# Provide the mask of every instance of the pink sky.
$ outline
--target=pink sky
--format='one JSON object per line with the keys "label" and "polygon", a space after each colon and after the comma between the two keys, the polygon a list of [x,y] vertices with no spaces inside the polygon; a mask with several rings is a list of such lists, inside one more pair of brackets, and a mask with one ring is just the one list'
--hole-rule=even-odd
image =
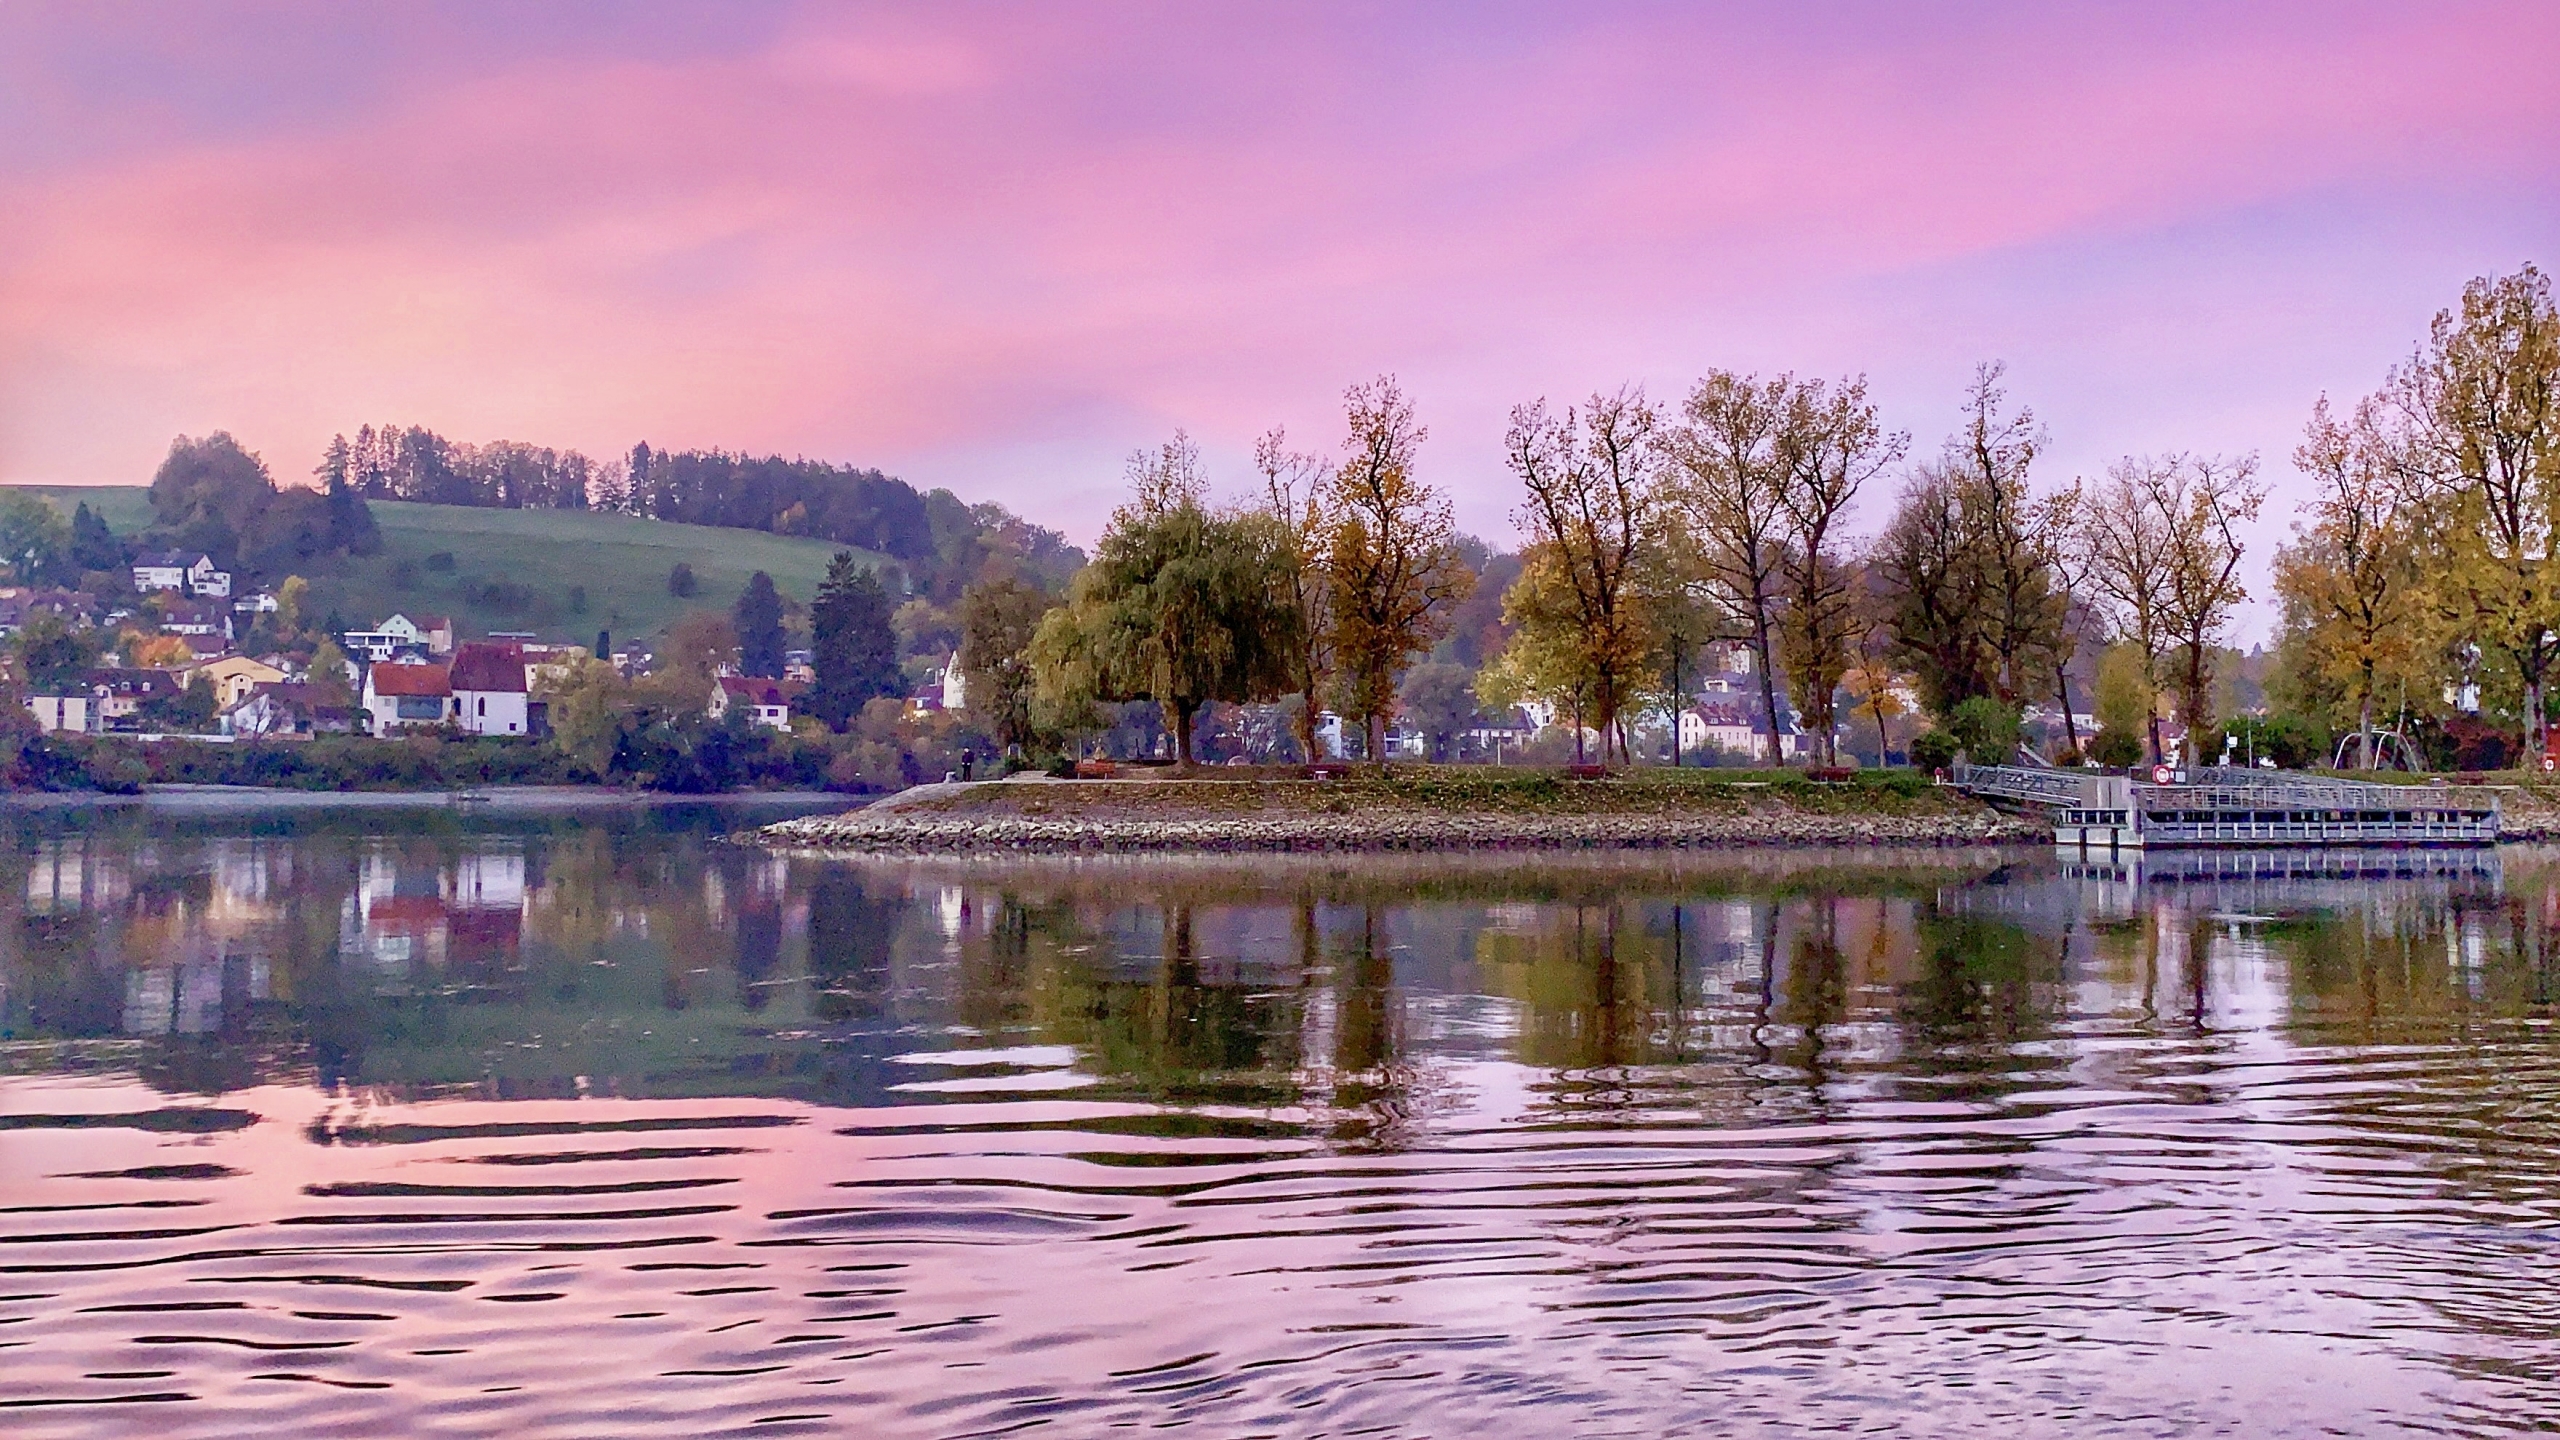
{"label": "pink sky", "polygon": [[2259,451],[2277,481],[2314,395],[2367,390],[2470,276],[2543,260],[2560,210],[2560,8],[2534,3],[2406,6],[1074,6],[102,6],[18,2],[0,10],[0,481],[139,483],[175,434],[229,428],[289,478],[307,473],[329,433],[384,419],[614,454],[637,440],[848,460],[1010,505],[1085,541],[1118,491],[1121,457],[1187,426],[1232,487],[1254,434],[1284,422],[1300,445],[1335,444],[1342,387],[1384,370],[1402,377],[1433,433],[1425,461],[1472,529],[1502,535],[1513,500],[1498,448],[1507,407],[1639,380],[1669,398],[1708,367],[1868,373],[1892,423],[1934,447],[1973,364],[1997,356],[2052,432],[2054,481],[2134,450]]}

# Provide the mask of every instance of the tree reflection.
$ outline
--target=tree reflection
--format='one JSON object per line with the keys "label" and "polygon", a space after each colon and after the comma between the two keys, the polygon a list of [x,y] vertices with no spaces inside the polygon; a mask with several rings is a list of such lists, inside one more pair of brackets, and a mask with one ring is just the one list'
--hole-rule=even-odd
{"label": "tree reflection", "polygon": [[820,871],[810,886],[808,913],[809,961],[817,1017],[831,1023],[876,1023],[888,1017],[893,948],[910,903],[902,893],[873,893],[861,871],[833,867]]}

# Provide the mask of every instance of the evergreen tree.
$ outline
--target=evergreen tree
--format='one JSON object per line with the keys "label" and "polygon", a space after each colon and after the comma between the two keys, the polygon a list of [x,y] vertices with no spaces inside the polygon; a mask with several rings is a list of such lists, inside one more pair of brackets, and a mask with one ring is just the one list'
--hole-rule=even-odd
{"label": "evergreen tree", "polygon": [[837,551],[812,606],[813,654],[816,682],[810,697],[811,712],[835,729],[842,730],[869,700],[897,694],[902,686],[891,619],[894,606],[874,571],[859,566],[850,551]]}
{"label": "evergreen tree", "polygon": [[114,535],[104,520],[82,502],[76,507],[71,526],[70,557],[75,567],[82,572],[121,570],[127,561],[124,546]]}
{"label": "evergreen tree", "polygon": [[781,674],[786,637],[783,622],[783,601],[768,573],[760,571],[754,573],[733,609],[733,626],[740,650],[740,667],[748,676],[775,677]]}
{"label": "evergreen tree", "polygon": [[333,546],[353,555],[378,554],[382,547],[378,528],[366,502],[344,480],[332,483],[327,495],[329,538]]}

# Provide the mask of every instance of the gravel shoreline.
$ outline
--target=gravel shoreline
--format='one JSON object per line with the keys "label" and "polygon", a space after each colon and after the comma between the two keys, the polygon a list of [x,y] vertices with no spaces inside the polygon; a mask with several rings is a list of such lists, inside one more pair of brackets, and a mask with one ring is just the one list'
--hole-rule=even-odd
{"label": "gravel shoreline", "polygon": [[755,842],[784,849],[904,853],[1372,852],[1995,845],[2050,838],[2050,827],[1984,808],[1916,815],[1819,812],[1771,804],[1733,812],[1575,814],[1410,812],[1040,815],[959,812],[899,806],[781,821],[753,833]]}

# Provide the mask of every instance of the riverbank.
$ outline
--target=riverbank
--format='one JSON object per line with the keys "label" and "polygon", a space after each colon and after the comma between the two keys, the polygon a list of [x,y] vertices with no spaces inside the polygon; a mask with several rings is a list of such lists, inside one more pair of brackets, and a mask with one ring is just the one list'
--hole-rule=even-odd
{"label": "riverbank", "polygon": [[1322,780],[1198,777],[1066,781],[1029,778],[921,787],[860,810],[783,821],[754,833],[757,841],[784,849],[900,853],[1061,853],[1459,851],[2003,844],[2050,838],[2050,830],[1901,771],[1824,784],[1783,773],[1654,770],[1595,780],[1572,780],[1547,771],[1413,766],[1389,773]]}
{"label": "riverbank", "polygon": [[189,814],[309,811],[452,809],[469,812],[506,813],[611,810],[708,803],[805,808],[844,798],[822,791],[745,791],[704,794],[683,794],[623,787],[564,785],[497,785],[470,789],[326,792],[272,787],[192,784],[145,785],[135,794],[112,794],[84,791],[25,791],[0,795],[0,809],[47,811],[95,807],[138,808]]}

